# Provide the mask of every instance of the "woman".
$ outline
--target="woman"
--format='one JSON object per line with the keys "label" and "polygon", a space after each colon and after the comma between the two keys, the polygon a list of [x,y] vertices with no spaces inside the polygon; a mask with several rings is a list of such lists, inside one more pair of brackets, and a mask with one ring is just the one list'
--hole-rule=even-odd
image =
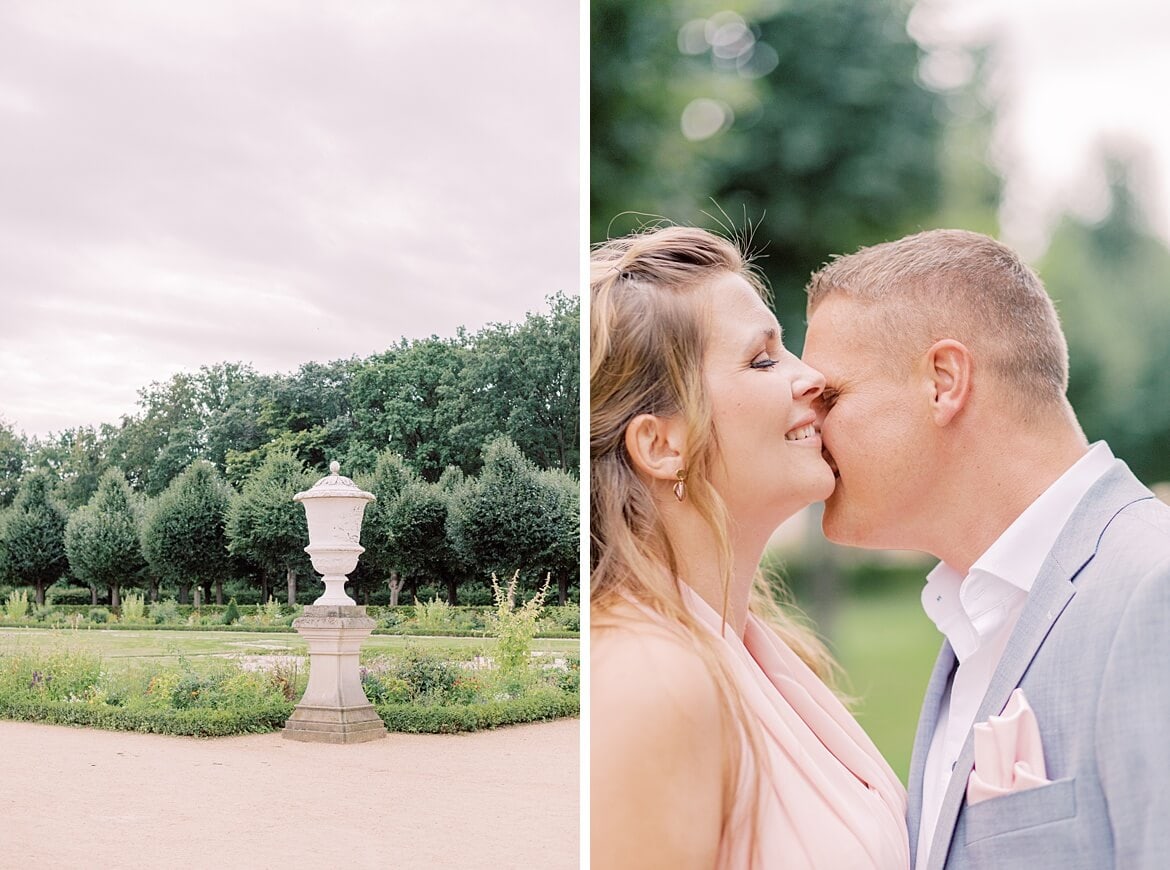
{"label": "woman", "polygon": [[770,603],[757,569],[766,541],[781,521],[833,492],[834,475],[821,456],[814,404],[824,387],[823,378],[783,348],[779,325],[763,300],[763,287],[734,245],[703,230],[669,227],[609,242],[593,252],[591,286],[591,519],[592,527],[591,687],[591,855],[595,868],[734,867],[906,868],[909,862],[902,786],[872,744],[822,679],[832,666],[814,635]]}

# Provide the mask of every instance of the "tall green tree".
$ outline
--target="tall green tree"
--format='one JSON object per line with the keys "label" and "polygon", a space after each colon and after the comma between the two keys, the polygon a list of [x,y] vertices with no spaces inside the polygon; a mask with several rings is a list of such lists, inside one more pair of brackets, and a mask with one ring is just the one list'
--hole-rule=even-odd
{"label": "tall green tree", "polygon": [[544,557],[546,569],[557,582],[558,602],[562,606],[568,603],[569,589],[579,579],[581,546],[580,535],[580,483],[575,477],[556,469],[549,469],[539,472],[540,482],[550,504],[555,505],[547,519],[550,529]]}
{"label": "tall green tree", "polygon": [[[576,539],[579,520],[576,498],[569,498],[567,487],[549,473],[543,473],[505,436],[485,445],[483,471],[477,479],[468,481],[451,499],[448,516],[449,535],[462,558],[482,572],[508,576],[517,570],[533,585],[547,573],[556,573],[560,577],[565,570],[564,547],[566,541]],[[571,575],[564,572],[566,587]]]}
{"label": "tall green tree", "polygon": [[97,489],[103,474],[110,466],[109,452],[112,427],[103,424],[101,427],[81,426],[71,428],[45,438],[34,438],[30,446],[29,465],[48,471],[57,483],[54,491],[70,511],[87,503]]}
{"label": "tall green tree", "polygon": [[448,508],[451,496],[438,485],[419,479],[407,483],[391,504],[387,519],[387,531],[397,557],[400,571],[416,583],[420,580],[430,580],[445,586],[449,605],[458,604],[457,590],[467,571],[466,564],[452,543],[447,531]]}
{"label": "tall green tree", "polygon": [[[359,479],[359,484],[375,495],[375,501],[366,506],[360,541],[365,548],[360,560],[371,573],[384,579],[390,589],[390,605],[396,605],[406,580],[404,568],[406,560],[393,533],[396,504],[404,489],[421,479],[400,454],[386,449],[380,454],[373,476]],[[417,577],[413,582],[417,587]]]}
{"label": "tall green tree", "polygon": [[250,450],[230,449],[227,453],[227,472],[230,479],[239,481],[260,466],[269,454],[293,454],[309,467],[324,469],[332,459],[347,455],[353,427],[349,404],[350,382],[358,362],[354,360],[338,360],[327,363],[310,362],[301,365],[294,374],[270,378],[264,398],[260,399],[257,426],[266,433],[265,439]]}
{"label": "tall green tree", "polygon": [[64,541],[70,570],[75,577],[90,586],[96,598],[98,588],[108,588],[110,604],[115,607],[120,605],[122,588],[127,585],[137,585],[145,575],[146,563],[140,540],[141,517],[136,500],[121,471],[110,468],[101,478],[96,492],[87,504],[74,512],[67,523]]}
{"label": "tall green tree", "polygon": [[[276,377],[258,374],[252,367],[242,363],[234,362],[201,367],[199,378],[199,390],[202,406],[201,412],[203,456],[214,464],[222,474],[227,474],[229,453],[243,453],[257,448],[267,440],[268,435],[260,419],[266,398],[271,395]],[[232,484],[241,482],[229,478]]]}
{"label": "tall green tree", "polygon": [[36,604],[44,604],[44,589],[59,579],[68,568],[64,539],[68,515],[66,510],[56,499],[52,490],[52,480],[47,472],[37,471],[26,475],[22,481],[12,506],[5,512],[3,526],[0,533],[7,556],[7,573],[16,584],[34,586]]}
{"label": "tall green tree", "polygon": [[28,461],[28,449],[27,440],[22,434],[18,434],[10,424],[0,418],[0,509],[10,506],[15,498],[25,466]]}
{"label": "tall green tree", "polygon": [[155,501],[147,515],[142,534],[143,551],[152,570],[160,577],[178,586],[181,603],[187,603],[191,583],[203,589],[205,598],[210,597],[210,588],[214,586],[216,604],[222,604],[222,582],[230,576],[232,564],[227,547],[226,520],[233,501],[231,488],[220,477],[214,466],[206,460],[197,460],[171,482]]}
{"label": "tall green tree", "polygon": [[1111,191],[1111,206],[1105,218],[1095,223],[1069,216],[1062,220],[1038,269],[1057,305],[1069,344],[1070,368],[1069,396],[1089,440],[1104,439],[1148,483],[1170,480],[1170,383],[1165,376],[1170,367],[1170,295],[1165,284],[1170,271],[1170,249],[1151,232],[1134,191],[1133,172],[1141,173],[1141,164],[1124,155],[1105,153],[1101,158]]}
{"label": "tall green tree", "polygon": [[469,346],[461,376],[460,399],[466,408],[462,421],[450,431],[451,440],[480,445],[494,435],[505,434],[538,466],[576,473],[579,464],[580,354],[580,297],[557,294],[548,298],[549,313],[529,313],[523,323],[490,325],[475,335]]}
{"label": "tall green tree", "polygon": [[273,379],[256,373],[250,366],[235,361],[202,367],[195,373],[181,372],[166,381],[152,383],[139,391],[139,413],[124,416],[118,430],[111,429],[109,457],[125,471],[133,487],[150,495],[156,495],[197,458],[208,459],[222,473],[226,472],[229,452],[242,453],[255,449],[270,437],[259,421],[264,402],[272,390]]}
{"label": "tall green tree", "polygon": [[298,458],[288,453],[273,453],[244,484],[239,496],[231,503],[226,525],[229,551],[234,555],[250,561],[260,569],[262,577],[262,595],[266,597],[272,578],[283,572],[287,588],[287,604],[296,606],[297,574],[310,569],[309,560],[304,551],[309,542],[304,507],[292,499],[294,495],[309,488],[313,481]]}
{"label": "tall green tree", "polygon": [[112,451],[116,464],[123,469],[130,483],[138,490],[152,496],[160,494],[176,476],[202,455],[202,426],[200,390],[197,375],[179,372],[166,382],[156,382],[139,390],[139,406],[143,409],[140,414],[123,417]]}
{"label": "tall green tree", "polygon": [[657,0],[599,0],[591,5],[591,235],[595,241],[626,233],[652,215],[699,225],[732,225],[761,256],[758,262],[773,286],[776,307],[794,350],[802,343],[805,280],[831,255],[901,235],[929,220],[940,197],[939,151],[946,108],[940,96],[922,86],[915,75],[922,52],[906,32],[909,5],[895,0],[793,0],[787,3],[739,3],[743,18],[717,3],[664,3]]}
{"label": "tall green tree", "polygon": [[466,359],[466,335],[455,339],[432,338],[410,342],[405,339],[385,353],[368,358],[354,376],[351,394],[356,439],[379,450],[390,449],[401,454],[412,467],[428,480],[435,481],[449,463],[467,470],[476,464],[479,440],[451,437],[451,432],[465,420],[465,404],[458,401],[461,388],[461,375]]}

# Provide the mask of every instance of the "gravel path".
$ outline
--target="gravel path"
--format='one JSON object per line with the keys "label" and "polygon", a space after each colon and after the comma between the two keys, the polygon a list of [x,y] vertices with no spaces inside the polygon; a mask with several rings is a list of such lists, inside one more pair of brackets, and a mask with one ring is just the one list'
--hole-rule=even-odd
{"label": "gravel path", "polygon": [[309,744],[285,740],[276,734],[201,740],[0,721],[0,868],[213,868],[217,870],[299,868],[576,868],[578,864],[579,720],[562,720],[462,735],[389,735],[383,740],[348,746]]}

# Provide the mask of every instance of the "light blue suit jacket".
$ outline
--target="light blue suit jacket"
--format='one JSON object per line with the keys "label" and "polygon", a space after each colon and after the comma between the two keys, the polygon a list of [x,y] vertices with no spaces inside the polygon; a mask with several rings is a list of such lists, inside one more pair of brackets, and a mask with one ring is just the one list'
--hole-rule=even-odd
{"label": "light blue suit jacket", "polygon": [[[929,870],[983,868],[1162,870],[1170,867],[1170,507],[1158,500],[1117,460],[1079,503],[1041,569],[974,721],[1002,712],[1014,687],[1021,686],[1038,721],[1050,784],[967,806],[966,784],[973,765],[973,740],[969,733],[946,791],[930,854]],[[912,856],[916,853],[926,753],[956,660],[950,646],[944,643],[927,689],[910,768],[909,823]]]}

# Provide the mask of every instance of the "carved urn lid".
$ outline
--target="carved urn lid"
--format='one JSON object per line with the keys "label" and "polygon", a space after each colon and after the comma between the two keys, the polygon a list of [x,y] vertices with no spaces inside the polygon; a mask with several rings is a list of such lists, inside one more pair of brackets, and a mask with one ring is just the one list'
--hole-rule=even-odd
{"label": "carved urn lid", "polygon": [[311,498],[358,498],[373,502],[376,498],[372,493],[366,492],[357,487],[351,479],[339,474],[340,467],[338,461],[331,461],[330,466],[330,475],[320,479],[309,490],[297,493],[293,499],[297,501],[301,501]]}

